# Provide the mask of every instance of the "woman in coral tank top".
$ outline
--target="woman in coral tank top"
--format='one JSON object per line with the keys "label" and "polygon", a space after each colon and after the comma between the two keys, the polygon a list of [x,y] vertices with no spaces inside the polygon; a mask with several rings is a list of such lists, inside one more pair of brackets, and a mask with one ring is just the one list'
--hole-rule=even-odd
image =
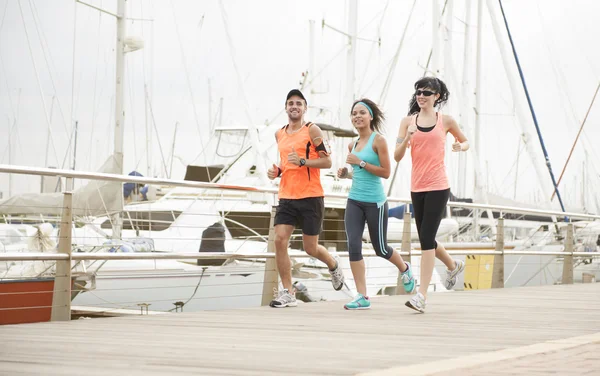
{"label": "woman in coral tank top", "polygon": [[420,284],[417,294],[406,303],[407,306],[420,312],[425,313],[427,292],[433,272],[436,257],[446,265],[447,269],[444,285],[448,289],[452,289],[456,283],[457,277],[464,269],[464,261],[452,259],[443,246],[435,238],[449,198],[450,190],[444,161],[447,132],[456,139],[452,146],[452,152],[468,151],[469,143],[454,118],[436,111],[448,100],[449,92],[443,81],[434,77],[423,77],[414,84],[415,92],[411,98],[409,113],[401,122],[393,158],[398,162],[404,157],[407,148],[411,149],[412,166],[411,183],[411,195],[414,211],[414,215],[422,251]]}

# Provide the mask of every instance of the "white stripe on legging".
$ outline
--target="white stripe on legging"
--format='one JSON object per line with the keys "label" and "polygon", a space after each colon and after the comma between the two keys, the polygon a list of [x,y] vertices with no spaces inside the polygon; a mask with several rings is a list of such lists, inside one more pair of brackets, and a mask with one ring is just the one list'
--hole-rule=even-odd
{"label": "white stripe on legging", "polygon": [[379,234],[380,248],[382,255],[387,255],[387,251],[384,244],[383,227],[384,205],[382,205],[379,209],[379,223],[378,230]]}

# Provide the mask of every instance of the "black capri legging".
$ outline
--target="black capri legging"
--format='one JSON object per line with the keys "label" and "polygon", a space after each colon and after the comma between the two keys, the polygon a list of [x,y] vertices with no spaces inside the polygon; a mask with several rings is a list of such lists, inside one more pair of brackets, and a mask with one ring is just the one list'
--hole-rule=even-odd
{"label": "black capri legging", "polygon": [[411,192],[415,220],[421,246],[421,250],[430,250],[438,248],[435,238],[449,198],[450,189],[443,190],[422,192]]}
{"label": "black capri legging", "polygon": [[367,223],[372,245],[376,254],[381,257],[388,259],[393,256],[393,248],[387,244],[388,206],[387,202],[383,205],[379,207],[376,203],[370,203],[348,199],[345,214],[345,228],[348,241],[349,257],[350,261],[359,261],[363,259],[362,252],[362,235],[364,230],[365,222]]}

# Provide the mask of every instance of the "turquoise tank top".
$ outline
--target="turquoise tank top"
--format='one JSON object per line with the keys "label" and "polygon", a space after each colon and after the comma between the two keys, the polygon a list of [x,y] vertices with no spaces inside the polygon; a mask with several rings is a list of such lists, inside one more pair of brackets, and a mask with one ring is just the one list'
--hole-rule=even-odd
{"label": "turquoise tank top", "polygon": [[[375,203],[382,205],[386,202],[387,198],[385,194],[383,185],[381,178],[369,172],[365,169],[353,165],[353,171],[352,186],[349,193],[349,198],[357,201]],[[377,134],[373,131],[366,145],[360,151],[356,151],[355,148],[357,143],[355,143],[352,149],[352,153],[356,155],[359,159],[376,166],[380,166],[380,162],[378,154],[373,149],[373,141]]]}

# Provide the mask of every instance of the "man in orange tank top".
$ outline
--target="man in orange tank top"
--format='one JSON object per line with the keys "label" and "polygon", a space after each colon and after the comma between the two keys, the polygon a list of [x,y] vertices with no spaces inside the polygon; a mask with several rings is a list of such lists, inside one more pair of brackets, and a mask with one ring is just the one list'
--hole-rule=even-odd
{"label": "man in orange tank top", "polygon": [[344,277],[336,259],[329,254],[325,247],[318,244],[318,238],[321,231],[324,213],[324,193],[320,179],[320,169],[327,169],[331,167],[330,149],[323,137],[323,133],[317,125],[304,121],[304,115],[307,110],[307,101],[299,90],[294,89],[289,92],[286,99],[285,107],[289,123],[277,131],[275,135],[280,156],[280,167],[274,164],[267,173],[270,180],[281,177],[279,188],[279,204],[276,211],[275,224],[276,263],[283,288],[269,305],[276,308],[293,307],[297,305],[291,277],[291,263],[288,253],[288,243],[295,226],[300,225],[303,233],[303,247],[307,254],[318,259],[327,265],[330,271],[334,289],[339,290],[343,287]]}

